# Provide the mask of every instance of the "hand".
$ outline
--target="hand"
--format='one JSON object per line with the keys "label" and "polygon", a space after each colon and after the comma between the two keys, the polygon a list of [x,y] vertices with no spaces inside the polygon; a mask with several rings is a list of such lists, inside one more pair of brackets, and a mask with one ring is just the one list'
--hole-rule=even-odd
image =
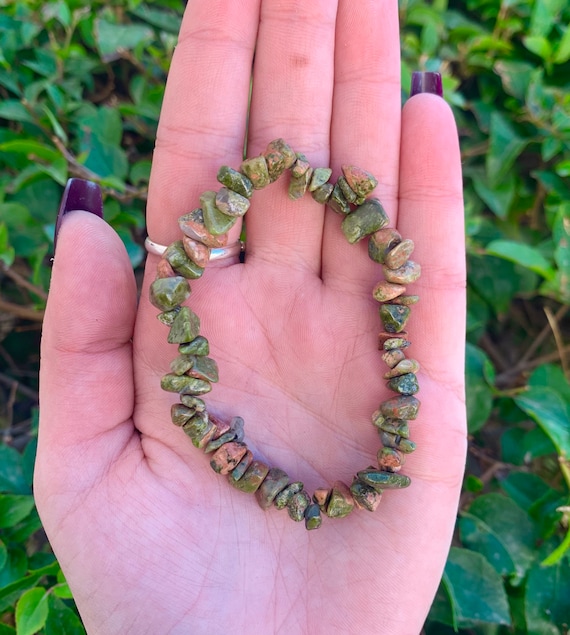
{"label": "hand", "polygon": [[[377,512],[356,511],[344,519],[324,519],[320,530],[309,532],[275,509],[263,513],[252,496],[236,491],[210,469],[209,460],[170,422],[169,409],[176,397],[158,386],[176,352],[147,297],[158,259],[149,255],[142,296],[137,309],[135,281],[122,243],[109,226],[91,214],[78,211],[65,216],[59,235],[42,345],[40,436],[35,481],[38,510],[90,634],[285,633],[384,633],[407,635],[419,632],[437,588],[451,540],[463,471],[466,438],[463,375],[465,292],[462,195],[457,133],[449,107],[437,95],[414,95],[401,111],[397,2],[214,0],[191,0],[188,5],[172,65],[157,140],[148,205],[148,231],[153,240],[165,245],[179,238],[177,217],[195,207],[202,191],[217,188],[215,178],[219,165],[239,166],[243,149],[253,53],[255,60],[247,155],[256,156],[273,138],[282,137],[316,166],[330,166],[338,176],[341,163],[355,163],[379,178],[376,192],[401,234],[414,240],[423,275],[410,291],[422,297],[409,322],[410,355],[420,361],[421,413],[410,429],[418,448],[402,470],[413,479],[407,490],[386,492]],[[206,398],[211,412],[226,417],[244,417],[247,441],[259,456],[304,482],[309,491],[338,479],[350,482],[354,473],[374,462],[379,441],[369,416],[388,396],[376,342],[380,324],[371,292],[381,268],[366,257],[366,240],[351,247],[340,233],[340,217],[306,197],[296,203],[287,199],[285,178],[255,194],[247,219],[247,262],[212,265],[193,287],[189,304],[198,315],[220,370],[220,381]]]}

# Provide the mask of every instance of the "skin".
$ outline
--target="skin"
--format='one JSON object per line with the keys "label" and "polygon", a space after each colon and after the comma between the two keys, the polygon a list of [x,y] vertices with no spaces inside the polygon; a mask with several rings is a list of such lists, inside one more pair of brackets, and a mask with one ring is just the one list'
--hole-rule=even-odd
{"label": "skin", "polygon": [[[90,635],[248,633],[261,627],[264,633],[343,633],[409,635],[420,631],[440,581],[452,535],[464,467],[466,440],[463,371],[465,296],[462,191],[457,131],[450,110],[442,98],[425,93],[412,97],[401,110],[397,1],[393,0],[281,0],[189,0],[172,66],[157,139],[148,204],[148,230],[154,241],[165,244],[179,238],[176,217],[196,206],[201,191],[218,187],[214,178],[220,165],[240,166],[253,53],[256,48],[247,156],[257,156],[271,139],[283,137],[316,166],[331,166],[336,179],[344,162],[370,169],[380,180],[376,192],[401,234],[417,244],[412,258],[422,264],[422,277],[408,289],[422,297],[409,322],[410,356],[420,361],[421,415],[409,426],[418,448],[402,471],[413,479],[408,490],[386,492],[377,512],[356,511],[346,519],[324,519],[321,529],[309,533],[278,510],[262,511],[253,497],[232,489],[170,421],[169,408],[177,396],[161,391],[159,381],[176,353],[146,296],[158,259],[150,255],[139,306],[132,271],[120,239],[104,221],[81,210],[66,215],[60,231],[42,342],[41,419],[34,492],[42,520]],[[220,381],[207,399],[211,411],[225,417],[244,416],[248,443],[256,455],[304,482],[309,491],[338,479],[350,482],[354,472],[374,463],[379,441],[369,416],[390,394],[381,375],[386,371],[377,348],[378,308],[370,293],[382,272],[367,256],[366,241],[350,246],[340,232],[340,217],[309,199],[289,201],[284,179],[255,194],[247,219],[247,264],[224,260],[195,282],[189,304],[197,312],[220,369]]]}

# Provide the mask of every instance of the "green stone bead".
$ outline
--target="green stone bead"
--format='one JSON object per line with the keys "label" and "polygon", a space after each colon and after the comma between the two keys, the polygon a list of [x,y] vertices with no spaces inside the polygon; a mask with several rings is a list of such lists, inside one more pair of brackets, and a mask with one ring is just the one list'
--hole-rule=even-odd
{"label": "green stone bead", "polygon": [[170,368],[171,372],[175,374],[180,376],[185,374],[191,369],[194,364],[195,359],[194,356],[180,355],[170,363]]}
{"label": "green stone bead", "polygon": [[314,168],[312,176],[309,186],[309,191],[314,192],[318,188],[325,184],[329,179],[332,174],[332,170],[329,168]]}
{"label": "green stone bead", "polygon": [[161,387],[164,391],[196,395],[205,394],[211,391],[212,387],[210,383],[206,381],[190,377],[186,375],[180,376],[172,374],[167,374],[161,378]]}
{"label": "green stone bead", "polygon": [[295,482],[290,484],[281,491],[276,497],[274,501],[274,504],[277,509],[284,509],[293,495],[298,493],[302,491],[304,486],[303,482]]}
{"label": "green stone bead", "polygon": [[372,192],[378,183],[377,179],[370,173],[356,166],[350,165],[342,165],[342,171],[348,185],[355,193],[357,197],[365,197]]}
{"label": "green stone bead", "polygon": [[227,233],[236,222],[239,217],[229,216],[221,212],[217,207],[215,202],[216,196],[216,192],[208,191],[202,194],[200,198],[201,208],[203,212],[204,222],[207,229],[212,235],[222,235]]}
{"label": "green stone bead", "polygon": [[168,311],[163,312],[157,315],[157,319],[162,323],[170,327],[173,323],[175,318],[179,311],[179,307],[176,307],[175,309]]}
{"label": "green stone bead", "polygon": [[161,278],[154,281],[150,286],[150,302],[156,307],[162,311],[170,311],[176,308],[190,296],[190,286],[185,278],[181,276],[167,278]]}
{"label": "green stone bead", "polygon": [[218,182],[237,193],[247,198],[251,198],[254,189],[253,184],[249,178],[240,172],[227,166],[221,166],[217,175]]}
{"label": "green stone bead", "polygon": [[263,156],[260,156],[244,160],[241,165],[240,170],[242,172],[249,178],[253,185],[254,189],[261,189],[270,184],[270,178],[267,163]]}
{"label": "green stone bead", "polygon": [[361,507],[372,512],[376,510],[380,503],[381,499],[381,492],[355,478],[350,488],[350,491],[356,503]]}
{"label": "green stone bead", "polygon": [[199,266],[188,257],[184,249],[182,241],[176,241],[168,246],[163,256],[168,262],[176,273],[188,279],[197,279],[203,274],[204,268]]}
{"label": "green stone bead", "polygon": [[327,516],[334,518],[339,518],[344,517],[351,513],[354,507],[354,501],[348,487],[343,483],[337,480],[333,485],[330,497],[326,509]]}
{"label": "green stone bead", "polygon": [[204,452],[207,454],[214,451],[218,449],[223,445],[232,441],[236,440],[236,433],[233,429],[228,431],[215,439],[211,440],[205,447]]}
{"label": "green stone bead", "polygon": [[353,244],[377,231],[389,223],[388,217],[383,207],[378,199],[372,198],[367,200],[344,219],[341,227],[343,232],[349,243]]}
{"label": "green stone bead", "polygon": [[214,359],[204,356],[196,356],[192,366],[187,372],[191,376],[200,379],[204,379],[213,383],[219,382],[219,375],[217,363]]}
{"label": "green stone bead", "polygon": [[305,510],[311,503],[311,496],[305,491],[301,491],[301,492],[294,494],[289,501],[287,505],[287,510],[290,518],[298,523],[304,519]]}
{"label": "green stone bead", "polygon": [[415,395],[419,390],[419,386],[416,375],[412,372],[392,378],[387,384],[389,389],[403,395]]}
{"label": "green stone bead", "polygon": [[264,154],[268,167],[269,174],[272,181],[276,180],[285,170],[293,167],[297,159],[297,155],[287,143],[281,137],[269,143]]}
{"label": "green stone bead", "polygon": [[272,505],[274,500],[278,493],[286,487],[289,482],[289,477],[284,471],[278,468],[271,468],[267,474],[263,482],[255,493],[256,499],[260,507],[265,510],[269,509]]}
{"label": "green stone bead", "polygon": [[326,183],[321,186],[315,189],[311,194],[314,200],[318,203],[323,204],[327,204],[331,196],[334,189],[334,185],[330,183]]}
{"label": "green stone bead", "polygon": [[394,304],[397,304],[409,306],[415,304],[419,301],[420,297],[417,295],[402,295],[390,301]]}
{"label": "green stone bead", "polygon": [[181,354],[186,354],[200,356],[205,356],[209,354],[209,343],[207,339],[202,336],[198,336],[191,341],[179,345],[178,349]]}
{"label": "green stone bead", "polygon": [[229,482],[237,489],[246,493],[256,493],[269,472],[269,467],[261,461],[254,460],[243,475],[239,480],[234,480],[230,477]]}
{"label": "green stone bead", "polygon": [[387,400],[381,404],[379,409],[383,415],[387,418],[413,420],[417,418],[420,405],[420,401],[416,397],[410,396],[399,396]]}
{"label": "green stone bead", "polygon": [[384,431],[405,438],[409,438],[409,426],[407,421],[402,419],[397,419],[387,418],[377,427]]}
{"label": "green stone bead", "polygon": [[410,485],[411,481],[409,477],[397,473],[366,469],[358,472],[357,475],[359,480],[380,492],[385,489],[400,489],[408,487]]}
{"label": "green stone bead", "polygon": [[185,394],[181,394],[181,401],[186,407],[192,408],[198,412],[206,412],[206,405],[204,401],[198,397]]}
{"label": "green stone bead", "polygon": [[327,205],[335,212],[343,215],[347,215],[351,213],[351,209],[349,204],[342,193],[339,185],[335,184],[328,200]]}
{"label": "green stone bead", "polygon": [[229,474],[236,467],[247,452],[247,446],[243,443],[236,441],[230,441],[218,449],[211,458],[210,463],[211,468],[218,474]]}
{"label": "green stone bead", "polygon": [[397,269],[392,269],[386,266],[383,266],[383,270],[386,281],[403,285],[415,282],[421,276],[421,266],[417,263],[410,260]]}
{"label": "green stone bead", "polygon": [[380,438],[383,445],[389,447],[399,450],[405,454],[413,452],[416,448],[416,444],[408,439],[389,433],[390,432],[380,431]]}
{"label": "green stone bead", "polygon": [[178,223],[183,234],[193,240],[198,241],[210,248],[215,248],[224,247],[227,242],[227,236],[223,234],[219,236],[212,234],[205,225],[203,209],[197,208],[179,218]]}
{"label": "green stone bead", "polygon": [[236,467],[230,472],[229,479],[231,485],[232,481],[236,482],[241,479],[247,470],[253,462],[253,454],[249,449],[244,456],[240,461]]}
{"label": "green stone bead", "polygon": [[248,198],[241,195],[223,186],[216,195],[215,202],[217,209],[226,215],[233,217],[241,217],[247,212],[250,206],[250,202]]}
{"label": "green stone bead", "polygon": [[171,405],[171,417],[173,424],[178,426],[182,426],[192,418],[197,412],[192,408],[187,407],[180,403],[176,403]]}
{"label": "green stone bead", "polygon": [[399,337],[395,337],[393,338],[389,338],[384,341],[383,346],[383,350],[387,351],[406,348],[411,344],[407,339]]}
{"label": "green stone bead", "polygon": [[[311,168],[310,164],[305,155],[300,153],[296,153],[296,160],[294,164],[291,169],[291,173],[292,177],[297,178],[302,176]],[[311,174],[312,176],[312,169]]]}
{"label": "green stone bead", "polygon": [[304,514],[305,518],[305,526],[307,530],[312,530],[317,529],[321,526],[322,522],[321,512],[319,505],[315,503],[311,503],[306,509]]}
{"label": "green stone bead", "polygon": [[293,200],[297,200],[303,197],[307,190],[311,177],[312,173],[312,169],[310,167],[304,174],[299,177],[294,177],[292,174],[289,185],[288,192],[289,197]]}
{"label": "green stone bead", "polygon": [[357,196],[355,192],[351,189],[347,182],[345,176],[340,176],[337,182],[346,200],[350,203],[354,204],[357,200]]}
{"label": "green stone bead", "polygon": [[183,307],[182,306],[171,327],[167,340],[169,343],[178,344],[192,341],[194,339],[198,336],[200,327],[200,321],[198,316],[187,307]]}
{"label": "green stone bead", "polygon": [[411,309],[405,305],[384,304],[379,308],[380,317],[384,325],[385,330],[390,333],[398,333],[403,331],[411,314]]}
{"label": "green stone bead", "polygon": [[182,427],[185,433],[191,440],[193,445],[198,448],[202,440],[212,429],[214,425],[210,422],[206,412],[198,413],[183,425]]}
{"label": "green stone bead", "polygon": [[405,456],[402,452],[390,447],[381,447],[377,454],[378,465],[382,471],[394,472],[398,472],[405,462]]}
{"label": "green stone bead", "polygon": [[386,256],[389,251],[401,242],[402,238],[399,232],[392,228],[384,228],[370,235],[368,246],[368,252],[370,259],[378,263],[383,264]]}

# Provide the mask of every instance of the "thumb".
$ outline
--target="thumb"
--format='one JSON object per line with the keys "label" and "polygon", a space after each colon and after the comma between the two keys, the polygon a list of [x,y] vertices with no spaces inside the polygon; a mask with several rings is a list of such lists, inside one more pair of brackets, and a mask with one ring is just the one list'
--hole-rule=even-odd
{"label": "thumb", "polygon": [[[54,260],[50,290],[42,333],[40,377],[40,423],[35,481],[36,495],[40,498],[56,491],[58,487],[73,485],[73,489],[92,482],[105,470],[134,434],[132,419],[134,392],[131,342],[136,314],[136,286],[131,265],[121,240],[108,224],[96,215],[98,211],[85,205],[89,211],[71,211],[58,218],[57,250]],[[93,184],[75,179],[67,188],[64,197],[74,188],[97,188]]]}

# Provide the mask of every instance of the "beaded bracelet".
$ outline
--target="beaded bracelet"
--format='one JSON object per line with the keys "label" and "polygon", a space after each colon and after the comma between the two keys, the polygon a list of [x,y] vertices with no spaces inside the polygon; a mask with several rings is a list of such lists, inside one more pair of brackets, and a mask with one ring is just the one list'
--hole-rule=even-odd
{"label": "beaded bracelet", "polygon": [[[239,171],[226,166],[220,168],[217,178],[223,187],[217,192],[207,191],[200,198],[200,207],[181,217],[179,223],[184,237],[167,247],[158,265],[157,277],[150,287],[150,302],[162,311],[157,318],[170,328],[167,342],[178,345],[178,355],[161,381],[163,390],[179,393],[181,401],[171,407],[171,419],[175,425],[180,426],[196,447],[211,455],[210,465],[216,473],[226,475],[230,484],[242,492],[253,493],[262,509],[286,509],[293,520],[304,521],[308,530],[322,526],[321,512],[332,518],[345,517],[356,508],[373,511],[378,507],[383,490],[408,487],[410,478],[399,473],[406,455],[417,447],[409,438],[408,421],[416,419],[420,403],[415,396],[419,389],[416,375],[419,363],[406,357],[405,351],[410,344],[404,329],[418,296],[406,294],[406,285],[418,279],[421,266],[408,259],[414,248],[413,242],[387,226],[389,221],[379,199],[368,197],[377,185],[376,178],[366,171],[351,165],[342,165],[342,174],[334,185],[329,182],[332,172],[329,168],[312,168],[304,155],[294,152],[281,138],[270,143],[263,155],[243,161]],[[200,333],[200,319],[183,303],[190,294],[189,279],[197,279],[202,275],[209,260],[210,249],[226,246],[228,230],[247,212],[254,190],[263,188],[279,178],[286,170],[290,170],[289,196],[296,201],[309,191],[314,199],[343,215],[342,230],[350,244],[369,236],[368,248],[369,258],[382,265],[384,277],[372,290],[373,297],[381,304],[379,309],[383,330],[379,335],[379,347],[388,370],[384,375],[388,388],[397,395],[384,401],[372,415],[372,423],[378,430],[382,445],[377,454],[378,467],[370,466],[358,472],[349,486],[341,481],[316,489],[311,497],[300,481],[292,481],[283,470],[255,459],[244,440],[244,421],[238,415],[227,422],[210,413],[200,396],[210,392],[218,377],[217,363],[209,356],[209,342]]]}

